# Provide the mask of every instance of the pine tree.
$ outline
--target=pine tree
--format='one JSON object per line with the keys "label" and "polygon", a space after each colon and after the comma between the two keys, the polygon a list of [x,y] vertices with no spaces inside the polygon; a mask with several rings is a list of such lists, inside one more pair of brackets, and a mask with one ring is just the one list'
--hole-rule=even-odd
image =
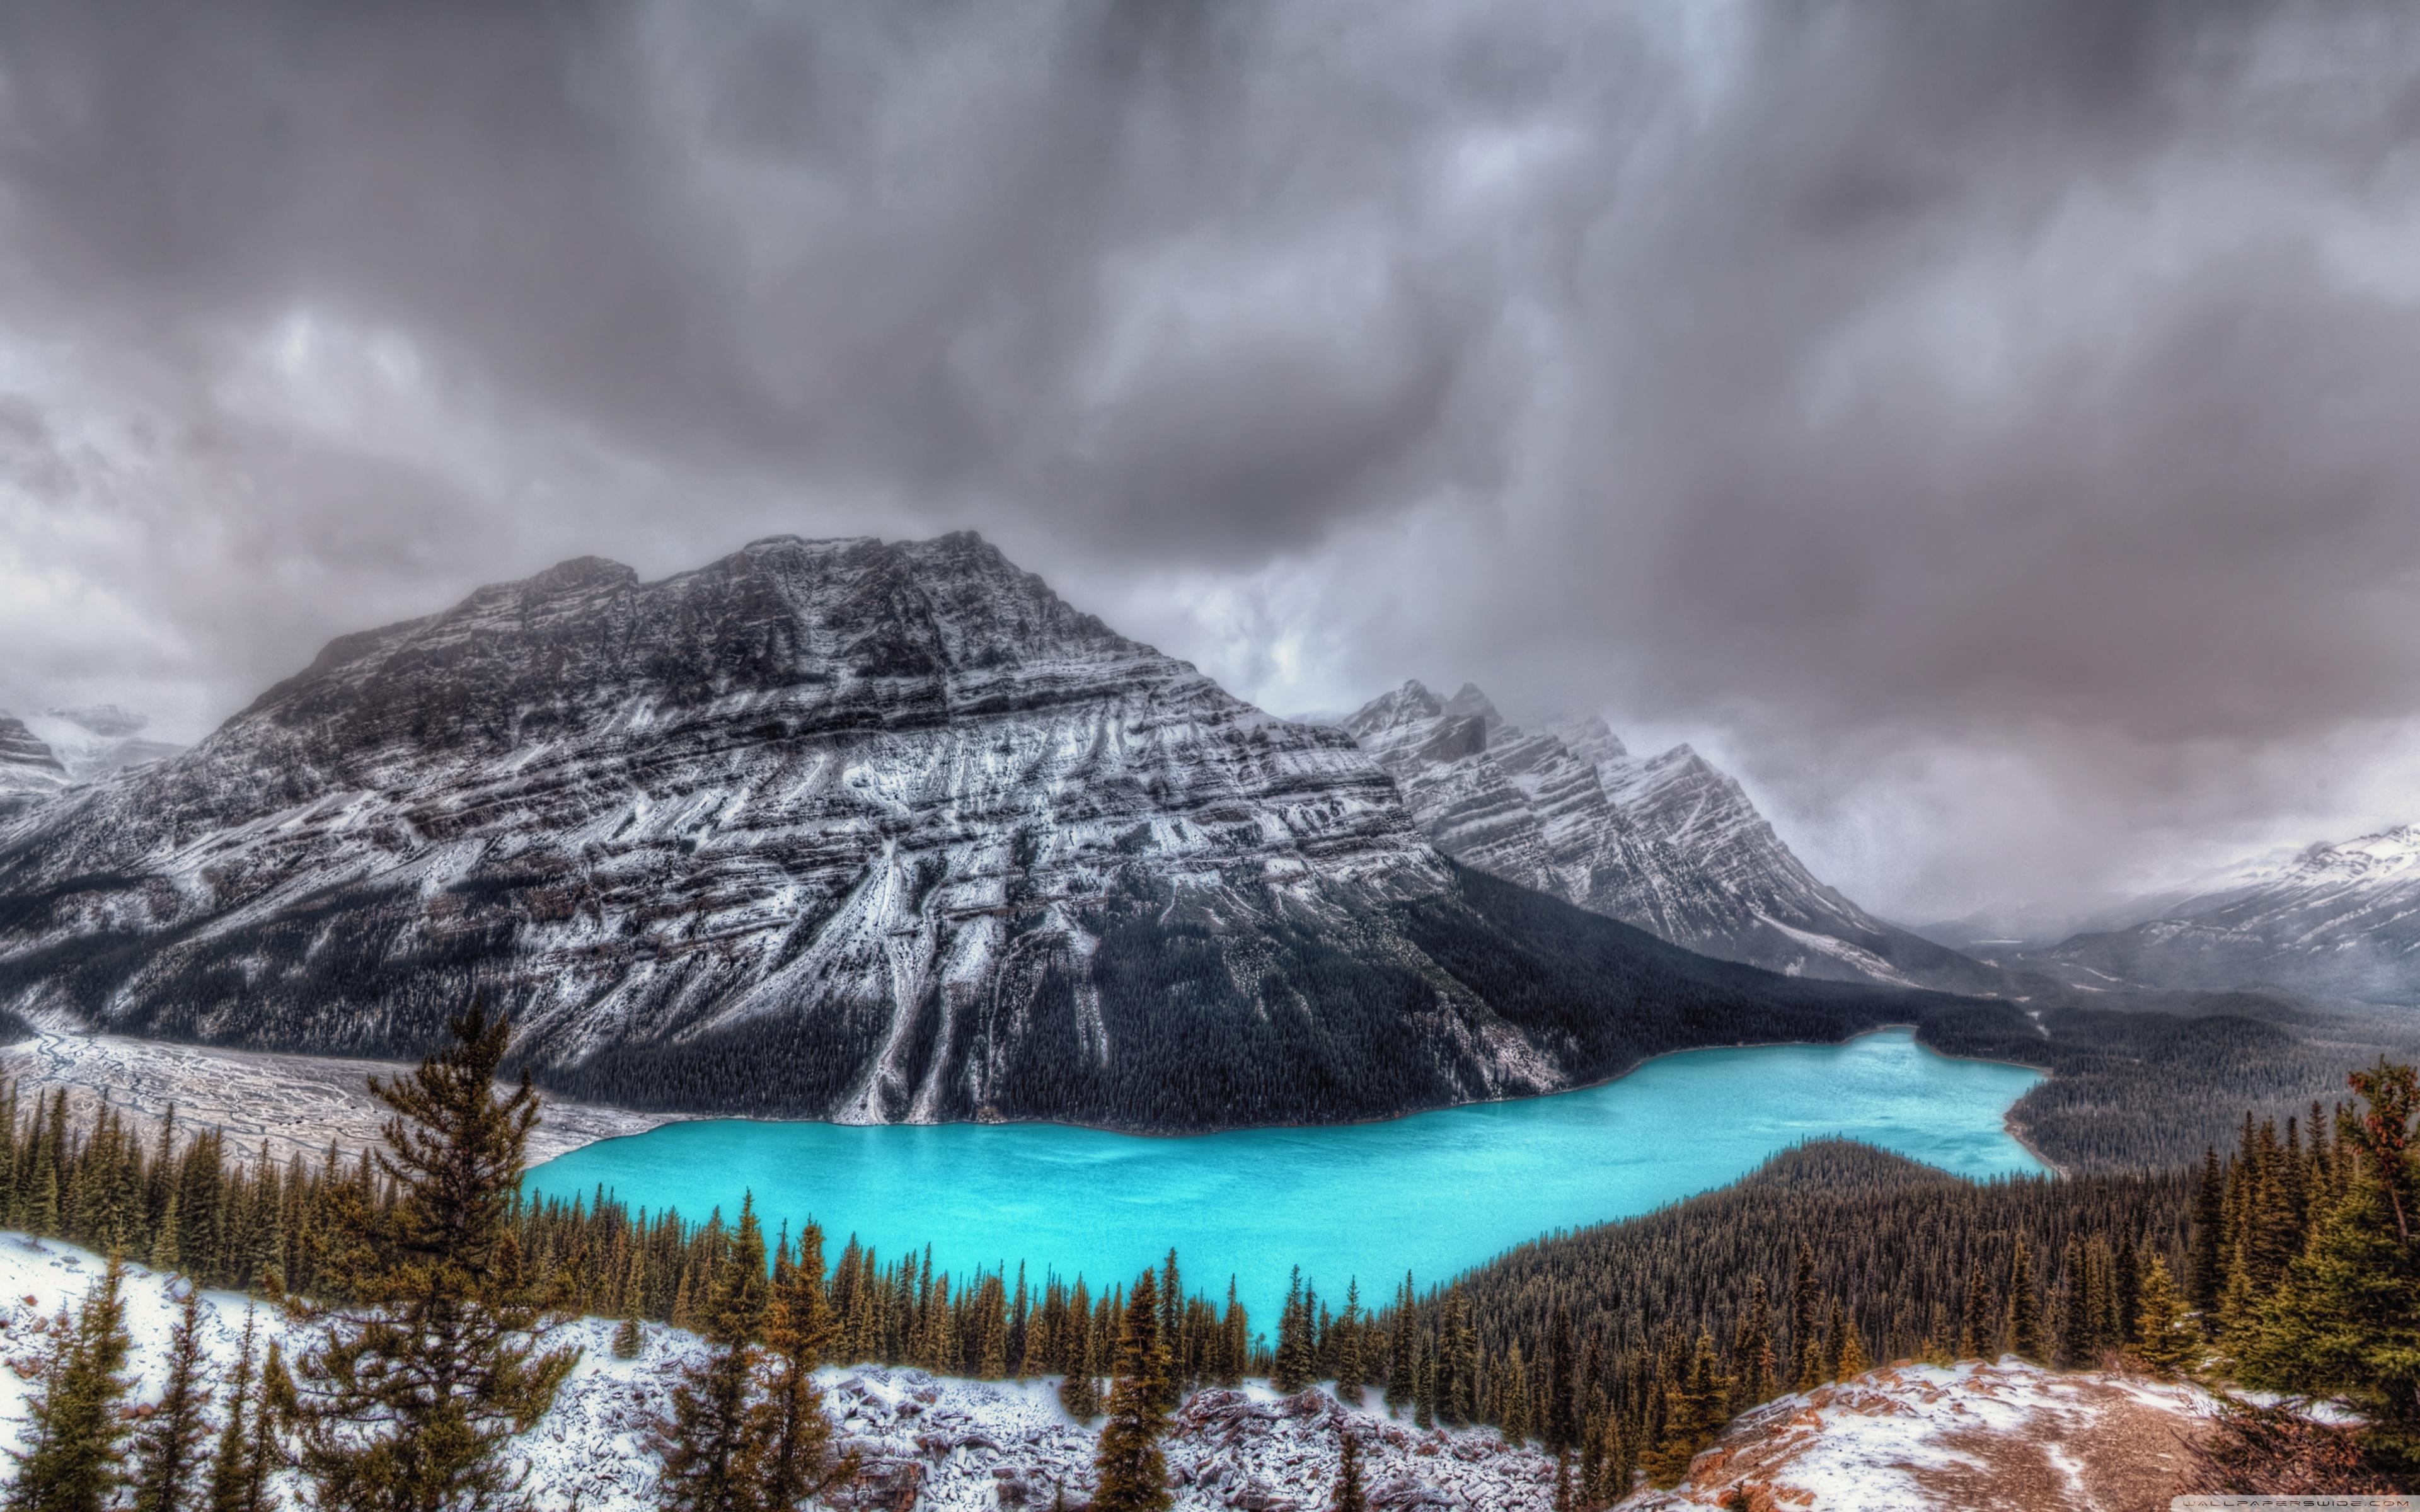
{"label": "pine tree", "polygon": [[120,1486],[119,1449],[125,1431],[122,1406],[132,1381],[121,1372],[131,1345],[123,1325],[122,1266],[113,1259],[104,1274],[85,1294],[73,1327],[54,1347],[28,1405],[23,1449],[10,1452],[19,1469],[0,1504],[11,1512],[101,1512]]}
{"label": "pine tree", "polygon": [[1416,1296],[1412,1275],[1408,1271],[1397,1298],[1389,1348],[1388,1381],[1384,1400],[1390,1412],[1398,1412],[1416,1396],[1414,1374],[1416,1361],[1415,1326]]}
{"label": "pine tree", "polygon": [[1834,1297],[1830,1304],[1824,1335],[1822,1376],[1825,1381],[1838,1381],[1841,1377],[1841,1366],[1848,1327],[1845,1314],[1838,1297]]}
{"label": "pine tree", "polygon": [[1166,1512],[1172,1504],[1160,1442],[1167,1428],[1166,1411],[1161,1404],[1169,1367],[1166,1346],[1159,1335],[1157,1279],[1148,1268],[1138,1278],[1128,1297],[1120,1332],[1107,1421],[1100,1436],[1096,1455],[1097,1487],[1093,1504],[1095,1512]]}
{"label": "pine tree", "polygon": [[2064,1280],[2058,1291],[2056,1364],[2064,1368],[2079,1368],[2090,1363],[2096,1351],[2098,1315],[2090,1287],[2084,1238],[2080,1233],[2070,1234],[2063,1257]]}
{"label": "pine tree", "polygon": [[1792,1351],[1792,1388],[1797,1391],[1808,1390],[1820,1380],[1821,1361],[1816,1317],[1817,1294],[1814,1255],[1811,1246],[1802,1240],[1796,1251],[1790,1310],[1791,1346]]}
{"label": "pine tree", "polygon": [[1341,1334],[1338,1347],[1337,1398],[1347,1406],[1362,1405],[1365,1365],[1362,1348],[1362,1327],[1357,1302],[1357,1281],[1349,1280],[1344,1312],[1339,1323]]}
{"label": "pine tree", "polygon": [[203,1473],[203,1445],[210,1431],[207,1412],[211,1394],[201,1379],[204,1365],[198,1333],[200,1302],[199,1288],[187,1283],[178,1320],[171,1334],[167,1374],[161,1399],[134,1437],[132,1476],[134,1512],[186,1512],[192,1490]]}
{"label": "pine tree", "polygon": [[1546,1369],[1545,1389],[1539,1427],[1548,1450],[1560,1457],[1575,1446],[1579,1437],[1578,1393],[1572,1317],[1568,1304],[1558,1303],[1550,1319],[1546,1345]]}
{"label": "pine tree", "polygon": [[1238,1300],[1237,1282],[1232,1273],[1223,1321],[1224,1335],[1218,1382],[1222,1387],[1233,1389],[1240,1386],[1249,1368],[1250,1349],[1248,1314]]}
{"label": "pine tree", "polygon": [[1776,1393],[1776,1362],[1773,1346],[1771,1311],[1764,1279],[1761,1275],[1751,1278],[1747,1303],[1741,1312],[1734,1339],[1733,1357],[1738,1386],[1736,1408],[1740,1411],[1769,1399]]}
{"label": "pine tree", "polygon": [[2157,1374],[2169,1377],[2180,1373],[2190,1364],[2195,1349],[2193,1326],[2164,1260],[2153,1254],[2144,1268],[2133,1326],[2135,1355]]}
{"label": "pine tree", "polygon": [[645,1265],[644,1255],[642,1251],[632,1254],[625,1277],[621,1301],[622,1319],[613,1337],[612,1350],[616,1357],[625,1360],[635,1359],[644,1348],[644,1329],[642,1319]]}
{"label": "pine tree", "polygon": [[1092,1348],[1090,1319],[1092,1304],[1086,1283],[1078,1276],[1068,1305],[1070,1339],[1068,1349],[1068,1367],[1058,1391],[1063,1410],[1081,1423],[1099,1415],[1102,1406],[1098,1386],[1098,1360]]}
{"label": "pine tree", "polygon": [[1494,1414],[1508,1443],[1516,1447],[1525,1444],[1534,1432],[1527,1378],[1527,1370],[1518,1343],[1514,1342],[1497,1372],[1501,1398]]}
{"label": "pine tree", "polygon": [[1334,1493],[1330,1504],[1330,1512],[1367,1512],[1367,1502],[1360,1476],[1358,1444],[1355,1434],[1339,1420],[1339,1466]]}
{"label": "pine tree", "polygon": [[454,1042],[407,1076],[369,1086],[391,1111],[370,1173],[394,1186],[396,1201],[378,1203],[366,1179],[330,1193],[336,1233],[324,1289],[351,1299],[343,1306],[305,1312],[317,1334],[299,1369],[297,1412],[302,1464],[322,1505],[396,1512],[444,1512],[489,1507],[514,1495],[526,1474],[504,1463],[504,1445],[546,1412],[578,1351],[544,1348],[561,1318],[539,1305],[523,1275],[510,1221],[539,1103],[525,1073],[517,1090],[499,1098],[493,1085],[508,1041],[508,1026],[476,1006],[452,1022]]}
{"label": "pine tree", "polygon": [[1844,1321],[1835,1380],[1849,1381],[1864,1374],[1872,1368],[1872,1364],[1867,1353],[1861,1335],[1852,1315]]}
{"label": "pine tree", "polygon": [[1288,1396],[1306,1389],[1312,1381],[1311,1326],[1299,1266],[1293,1269],[1287,1297],[1280,1313],[1278,1340],[1271,1378],[1272,1388]]}
{"label": "pine tree", "polygon": [[2190,1263],[2186,1278],[2188,1301],[2205,1331],[2214,1331],[2218,1310],[2227,1284],[2226,1197],[2227,1184],[2220,1158],[2214,1147],[2207,1149],[2191,1208]]}
{"label": "pine tree", "polygon": [[1680,1480],[1695,1455],[1709,1444],[1727,1420],[1724,1408],[1730,1386],[1719,1372],[1712,1335],[1701,1329],[1684,1365],[1671,1375],[1668,1387],[1665,1432],[1649,1466],[1652,1475],[1666,1485]]}
{"label": "pine tree", "polygon": [[688,1367],[673,1394],[671,1417],[658,1425],[655,1446],[662,1460],[661,1497],[666,1512],[754,1512],[763,1482],[769,1425],[756,1400],[757,1339],[765,1325],[768,1304],[765,1251],[752,1196],[744,1200],[736,1232],[721,1242],[728,1252],[716,1256],[704,1313],[707,1358]]}
{"label": "pine tree", "polygon": [[2040,1298],[2033,1282],[2029,1256],[2022,1239],[2015,1245],[2009,1273],[2007,1335],[2009,1350],[2028,1362],[2042,1363],[2045,1359]]}
{"label": "pine tree", "polygon": [[2239,1356],[2240,1372],[2249,1384],[2335,1397],[2367,1419],[2362,1441],[2372,1457],[2398,1474],[2420,1473],[2420,1152],[2413,1149],[2413,1122],[2420,1115],[2420,1072],[2381,1060],[2374,1070],[2354,1073],[2350,1083],[2368,1106],[2343,1127],[2355,1150],[2356,1169],[2274,1293],[2262,1300]]}
{"label": "pine tree", "polygon": [[825,1296],[821,1233],[811,1224],[801,1235],[799,1262],[779,1269],[765,1335],[777,1363],[777,1378],[762,1409],[758,1438],[764,1443],[759,1505],[767,1512],[791,1512],[856,1479],[861,1465],[857,1454],[839,1451],[814,1375],[825,1343],[837,1332]]}
{"label": "pine tree", "polygon": [[1960,1359],[1996,1358],[1999,1352],[1999,1335],[1993,1323],[1992,1300],[1981,1259],[1978,1256],[1970,1266],[1957,1352]]}
{"label": "pine tree", "polygon": [[206,1498],[208,1512],[256,1512],[258,1502],[250,1494],[253,1489],[251,1424],[247,1414],[258,1409],[253,1400],[256,1357],[256,1314],[248,1306],[238,1357],[227,1383],[227,1408],[210,1467]]}

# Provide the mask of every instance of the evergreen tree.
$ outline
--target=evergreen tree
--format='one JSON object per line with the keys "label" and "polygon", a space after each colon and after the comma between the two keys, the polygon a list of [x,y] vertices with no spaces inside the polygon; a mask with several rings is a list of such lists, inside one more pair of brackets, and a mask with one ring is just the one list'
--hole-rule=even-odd
{"label": "evergreen tree", "polygon": [[121,1372],[131,1345],[123,1325],[122,1266],[113,1258],[104,1275],[87,1291],[72,1327],[54,1345],[29,1402],[23,1449],[11,1451],[18,1472],[0,1503],[9,1512],[102,1512],[122,1484],[118,1451],[125,1433],[123,1404],[132,1381]]}
{"label": "evergreen tree", "polygon": [[1957,1354],[1960,1359],[1990,1359],[1998,1357],[1999,1332],[1993,1322],[1992,1298],[1981,1259],[1978,1256],[1970,1267],[1964,1299]]}
{"label": "evergreen tree", "polygon": [[1240,1386],[1249,1369],[1250,1350],[1248,1314],[1238,1301],[1236,1278],[1231,1273],[1224,1320],[1224,1335],[1218,1382],[1220,1386],[1232,1389]]}
{"label": "evergreen tree", "polygon": [[227,1407],[210,1468],[206,1499],[208,1512],[256,1512],[259,1504],[254,1490],[250,1413],[258,1410],[253,1399],[256,1361],[256,1313],[248,1306],[238,1357],[227,1383]]}
{"label": "evergreen tree", "polygon": [[2420,1160],[2412,1146],[2414,1119],[2420,1117],[2420,1072],[2381,1060],[2374,1070],[2352,1074],[2351,1085],[2367,1105],[2342,1129],[2355,1154],[2355,1169],[2276,1291],[2262,1302],[2238,1362],[2247,1383],[2337,1398],[2367,1420],[2362,1438],[2375,1459],[2399,1473],[2420,1472]]}
{"label": "evergreen tree", "polygon": [[503,1461],[506,1440],[528,1429],[548,1409],[577,1351],[544,1348],[560,1317],[540,1307],[523,1276],[510,1222],[538,1108],[526,1073],[516,1090],[500,1098],[493,1084],[507,1045],[508,1026],[475,1006],[452,1023],[455,1042],[407,1076],[369,1086],[391,1112],[372,1171],[397,1194],[392,1204],[378,1203],[367,1176],[330,1194],[335,1230],[321,1290],[350,1299],[344,1306],[305,1312],[318,1335],[301,1363],[297,1409],[302,1464],[323,1506],[380,1512],[452,1512],[493,1506],[514,1495],[524,1477]]}
{"label": "evergreen tree", "polygon": [[1811,1246],[1802,1240],[1796,1250],[1790,1310],[1791,1347],[1792,1351],[1792,1388],[1800,1392],[1811,1388],[1820,1380],[1821,1361],[1816,1316],[1817,1293],[1814,1255]]}
{"label": "evergreen tree", "polygon": [[1098,1385],[1098,1359],[1094,1350],[1090,1324],[1092,1303],[1085,1282],[1078,1276],[1068,1305],[1070,1337],[1067,1348],[1067,1368],[1058,1391],[1063,1407],[1078,1421],[1088,1422],[1101,1413],[1102,1405]]}
{"label": "evergreen tree", "polygon": [[2143,1271],[2133,1328],[2135,1355],[2158,1375],[2174,1376],[2186,1369],[2195,1350],[2195,1331],[2165,1264],[2160,1257],[2152,1255]]}
{"label": "evergreen tree", "polygon": [[752,1196],[744,1199],[736,1233],[721,1242],[728,1253],[716,1255],[702,1321],[709,1350],[705,1360],[690,1365],[673,1394],[671,1417],[657,1427],[656,1447],[662,1460],[661,1497],[666,1512],[755,1512],[766,1478],[764,1465],[770,1425],[756,1402],[756,1338],[764,1328],[768,1303],[765,1251]]}
{"label": "evergreen tree", "polygon": [[1362,1403],[1365,1365],[1362,1348],[1362,1328],[1357,1301],[1357,1281],[1349,1280],[1344,1311],[1339,1322],[1340,1337],[1337,1351],[1337,1397],[1343,1404],[1358,1406]]}
{"label": "evergreen tree", "polygon": [[1526,1443],[1534,1430],[1528,1386],[1526,1364],[1516,1341],[1497,1372],[1498,1396],[1497,1405],[1491,1414],[1501,1427],[1508,1443],[1517,1447]]}
{"label": "evergreen tree", "polygon": [[1391,1332],[1385,1402],[1390,1412],[1398,1412],[1417,1395],[1414,1372],[1416,1364],[1415,1319],[1417,1302],[1412,1274],[1407,1272],[1397,1298]]}
{"label": "evergreen tree", "polygon": [[612,1340],[612,1350],[617,1358],[628,1360],[636,1358],[642,1351],[644,1345],[643,1313],[645,1263],[644,1251],[632,1254],[625,1277],[621,1302],[622,1319]]}
{"label": "evergreen tree", "polygon": [[1539,1427],[1547,1449],[1559,1457],[1575,1447],[1579,1438],[1577,1382],[1572,1316],[1568,1304],[1558,1304],[1550,1320],[1546,1345],[1546,1374],[1544,1398]]}
{"label": "evergreen tree", "polygon": [[2043,1363],[2046,1359],[2040,1298],[2033,1282],[2028,1253],[2021,1239],[2013,1251],[2008,1283],[2007,1339],[2009,1351],[2029,1362]]}
{"label": "evergreen tree", "polygon": [[1720,1373],[1711,1335],[1701,1329],[1684,1365],[1671,1374],[1666,1395],[1667,1406],[1664,1434],[1648,1464],[1652,1475],[1662,1484],[1675,1483],[1684,1474],[1693,1457],[1710,1443],[1727,1420],[1725,1406],[1730,1385]]}
{"label": "evergreen tree", "polygon": [[207,1412],[211,1394],[201,1379],[204,1364],[198,1335],[200,1289],[188,1282],[170,1341],[167,1374],[161,1399],[134,1437],[132,1476],[134,1512],[187,1512],[191,1491],[202,1476],[204,1457],[202,1446],[209,1432]]}
{"label": "evergreen tree", "polygon": [[798,1262],[778,1268],[765,1336],[777,1363],[777,1376],[762,1412],[758,1437],[764,1444],[760,1505],[767,1512],[790,1512],[856,1479],[861,1465],[857,1454],[840,1452],[814,1376],[825,1344],[837,1333],[825,1291],[821,1231],[810,1224],[801,1235]]}
{"label": "evergreen tree", "polygon": [[2218,1153],[2213,1148],[2207,1149],[2192,1204],[2191,1261],[2187,1274],[2187,1300],[2207,1331],[2213,1326],[2226,1282],[2226,1183]]}
{"label": "evergreen tree", "polygon": [[1172,1504],[1160,1442],[1167,1428],[1166,1410],[1161,1406],[1169,1366],[1165,1343],[1160,1337],[1156,1275],[1147,1268],[1138,1278],[1126,1303],[1119,1336],[1107,1422],[1100,1436],[1096,1455],[1097,1487],[1093,1504],[1095,1512],[1165,1512]]}
{"label": "evergreen tree", "polygon": [[1748,1299],[1741,1313],[1734,1340],[1733,1357],[1738,1383],[1737,1409],[1742,1410],[1772,1398],[1777,1389],[1776,1362],[1773,1346],[1771,1311],[1764,1279],[1761,1275],[1751,1279]]}
{"label": "evergreen tree", "polygon": [[1309,1316],[1299,1266],[1292,1271],[1287,1297],[1280,1314],[1277,1347],[1270,1379],[1273,1389],[1288,1396],[1305,1389],[1312,1382],[1311,1320]]}
{"label": "evergreen tree", "polygon": [[1367,1502],[1360,1476],[1358,1445],[1356,1435],[1339,1421],[1339,1467],[1334,1493],[1330,1504],[1330,1512],[1367,1512]]}
{"label": "evergreen tree", "polygon": [[1849,1381],[1864,1374],[1873,1367],[1867,1352],[1858,1328],[1852,1314],[1845,1319],[1835,1379],[1838,1381]]}

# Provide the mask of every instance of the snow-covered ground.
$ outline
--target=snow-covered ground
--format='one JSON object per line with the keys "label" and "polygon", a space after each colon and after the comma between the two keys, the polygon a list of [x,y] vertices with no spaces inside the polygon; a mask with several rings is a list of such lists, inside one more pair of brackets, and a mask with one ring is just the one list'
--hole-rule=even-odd
{"label": "snow-covered ground", "polygon": [[[54,1025],[39,1027],[34,1038],[0,1048],[0,1076],[15,1080],[28,1103],[38,1091],[69,1091],[72,1118],[86,1122],[104,1103],[147,1128],[173,1104],[184,1129],[217,1128],[225,1134],[231,1157],[248,1160],[266,1143],[271,1158],[282,1163],[297,1153],[315,1162],[333,1142],[349,1153],[376,1145],[389,1111],[367,1093],[366,1078],[408,1073],[410,1066],[383,1061],[256,1052],[139,1040]],[[641,1133],[683,1116],[635,1112],[548,1096],[530,1143],[530,1160],[536,1164],[600,1139]]]}
{"label": "snow-covered ground", "polygon": [[1675,1491],[1640,1494],[1621,1504],[1621,1512],[1679,1512],[1682,1508],[1731,1505],[1743,1489],[1755,1512],[1897,1512],[1912,1508],[1993,1508],[1997,1512],[2122,1512],[2166,1507],[2211,1408],[2209,1396],[2194,1386],[2093,1373],[2055,1373],[2010,1360],[1947,1367],[1899,1365],[1776,1401],[1745,1414],[1693,1463],[1689,1478]]}
{"label": "snow-covered ground", "polygon": [[[1340,1430],[1356,1434],[1373,1508],[1546,1512],[1552,1502],[1552,1461],[1536,1450],[1508,1450],[1491,1431],[1423,1432],[1377,1410],[1348,1410],[1319,1390],[1288,1398],[1254,1383],[1238,1392],[1202,1391],[1183,1406],[1166,1448],[1179,1509],[1310,1512],[1326,1507],[1333,1489]],[[1089,1496],[1094,1431],[1060,1410],[1053,1381],[989,1382],[931,1377],[914,1370],[855,1367],[823,1371],[830,1409],[869,1469],[861,1504],[961,1512],[1047,1507],[1063,1483],[1072,1503]],[[640,1357],[623,1362],[611,1355],[612,1321],[586,1319],[567,1332],[585,1350],[551,1412],[520,1443],[541,1512],[638,1512],[654,1506],[655,1463],[644,1444],[682,1367],[701,1348],[694,1335],[651,1325]],[[20,1424],[45,1323],[81,1298],[104,1267],[96,1256],[63,1244],[0,1233],[0,1447],[19,1447]],[[130,1267],[124,1296],[140,1394],[156,1396],[177,1304],[163,1276]],[[235,1293],[205,1293],[205,1341],[222,1369],[235,1359],[247,1301]],[[285,1336],[284,1320],[263,1309],[263,1336]]]}

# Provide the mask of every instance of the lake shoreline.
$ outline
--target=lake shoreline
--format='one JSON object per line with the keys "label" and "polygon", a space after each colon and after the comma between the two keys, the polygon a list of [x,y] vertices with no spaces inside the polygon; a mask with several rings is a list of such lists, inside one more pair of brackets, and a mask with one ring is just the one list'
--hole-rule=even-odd
{"label": "lake shoreline", "polygon": [[[1940,1054],[1900,1024],[1826,1042],[1704,1046],[1652,1057],[1604,1082],[1553,1095],[1491,1100],[1359,1123],[1267,1126],[1171,1138],[1057,1121],[864,1125],[752,1119],[680,1120],[640,1138],[601,1140],[530,1172],[533,1196],[567,1202],[597,1193],[658,1218],[675,1209],[689,1223],[752,1197],[764,1223],[816,1221],[835,1243],[846,1235],[889,1256],[931,1244],[937,1272],[1027,1261],[1066,1275],[1122,1275],[1174,1247],[1201,1275],[1239,1275],[1264,1290],[1300,1263],[1306,1277],[1451,1276],[1542,1235],[1618,1221],[1735,1182],[1787,1149],[1831,1138],[1857,1141],[1966,1180],[2052,1171],[2009,1130],[2006,1110],[2042,1077],[2038,1069]],[[1247,1297],[1258,1316],[1274,1295]]]}
{"label": "lake shoreline", "polygon": [[[263,1140],[281,1162],[298,1153],[316,1162],[332,1144],[349,1154],[374,1146],[389,1111],[366,1091],[367,1079],[410,1071],[409,1062],[255,1050],[47,1027],[0,1050],[0,1072],[25,1091],[62,1090],[81,1094],[86,1119],[104,1106],[153,1125],[172,1107],[186,1124],[227,1131],[235,1158],[251,1159]],[[679,1110],[642,1109],[566,1098],[542,1088],[542,1124],[533,1139],[532,1167],[595,1144],[642,1135],[675,1122],[719,1122],[850,1128],[967,1126],[1085,1130],[1140,1139],[1183,1141],[1246,1132],[1366,1128],[1449,1111],[1537,1102],[1603,1089],[1669,1058],[1716,1051],[1840,1047],[1880,1033],[1922,1030],[1913,1021],[1873,1025],[1836,1041],[1794,1040],[1736,1041],[1679,1047],[1641,1057],[1605,1077],[1551,1089],[1413,1107],[1369,1119],[1248,1124],[1182,1132],[1050,1119],[945,1120],[930,1124],[886,1124]],[[2038,1149],[2011,1105],[2003,1127],[2035,1160],[2064,1179],[2072,1173]],[[1942,1058],[2026,1070],[2050,1077],[2050,1068],[1940,1051],[1917,1040],[1918,1047]],[[263,1103],[287,1106],[299,1097],[305,1106],[276,1121],[263,1119]]]}
{"label": "lake shoreline", "polygon": [[[1618,1084],[1659,1061],[1709,1052],[1792,1048],[1838,1048],[1875,1035],[1898,1031],[1921,1034],[1922,1025],[1908,1021],[1873,1025],[1834,1041],[1799,1039],[1715,1042],[1674,1048],[1644,1057],[1604,1077],[1546,1090],[1425,1105],[1365,1119],[1249,1123],[1211,1129],[1182,1131],[1054,1119],[946,1119],[924,1123],[852,1122],[828,1119],[770,1117],[752,1114],[689,1111],[673,1113],[621,1109],[634,1117],[659,1119],[657,1126],[601,1138],[632,1137],[671,1122],[724,1122],[775,1125],[812,1125],[837,1128],[930,1127],[1041,1128],[1083,1130],[1141,1139],[1178,1140],[1207,1138],[1245,1132],[1366,1128],[1453,1110],[1530,1103],[1601,1089]],[[2031,1071],[2047,1079],[2055,1074],[2050,1068],[1985,1057],[1959,1056],[1918,1041],[1917,1047],[1943,1059]],[[2063,1177],[2071,1173],[2043,1154],[2012,1124],[2008,1131],[2032,1156]],[[541,1085],[541,1095],[555,1100]]]}

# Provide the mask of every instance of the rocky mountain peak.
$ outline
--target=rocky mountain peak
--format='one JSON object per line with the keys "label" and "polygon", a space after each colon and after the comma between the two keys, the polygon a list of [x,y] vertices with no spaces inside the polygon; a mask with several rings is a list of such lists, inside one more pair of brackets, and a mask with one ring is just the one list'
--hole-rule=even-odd
{"label": "rocky mountain peak", "polygon": [[49,774],[64,779],[65,769],[46,744],[36,737],[21,719],[0,712],[0,771],[13,770]]}
{"label": "rocky mountain peak", "polygon": [[1443,706],[1443,712],[1449,716],[1460,717],[1475,717],[1482,720],[1490,730],[1505,722],[1502,716],[1485,694],[1473,683],[1466,682]]}
{"label": "rocky mountain peak", "polygon": [[1773,831],[1740,784],[1684,743],[1650,759],[1636,759],[1602,718],[1564,720],[1536,733],[1511,725],[1474,684],[1441,701],[1417,680],[1365,705],[1343,727],[1392,774],[1413,811],[1440,850],[1472,866],[1657,933],[1689,949],[1793,973],[1905,985],[1919,981],[1972,991],[1996,987],[1998,975],[1979,964],[1872,918],[1815,878]]}

